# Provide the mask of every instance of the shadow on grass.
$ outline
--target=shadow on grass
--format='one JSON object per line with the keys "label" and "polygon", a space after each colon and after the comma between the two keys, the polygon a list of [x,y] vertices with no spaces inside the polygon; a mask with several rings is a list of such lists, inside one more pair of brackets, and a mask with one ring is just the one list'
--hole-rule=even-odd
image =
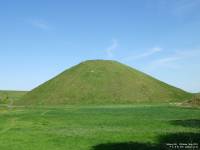
{"label": "shadow on grass", "polygon": [[94,146],[92,150],[160,150],[157,147],[150,144],[145,143],[129,142],[126,142],[122,143],[115,143],[101,144]]}
{"label": "shadow on grass", "polygon": [[198,119],[190,119],[186,120],[174,120],[169,122],[173,125],[178,125],[186,127],[199,128],[200,128],[200,120]]}
{"label": "shadow on grass", "polygon": [[92,150],[175,150],[173,149],[182,150],[199,150],[200,148],[200,133],[174,133],[176,134],[171,134],[163,135],[158,137],[158,143],[153,144],[149,143],[128,142],[114,143],[101,144],[93,146]]}
{"label": "shadow on grass", "polygon": [[163,135],[159,137],[159,142],[160,144],[165,143],[199,143],[200,141],[200,133],[176,133],[172,134],[169,134]]}

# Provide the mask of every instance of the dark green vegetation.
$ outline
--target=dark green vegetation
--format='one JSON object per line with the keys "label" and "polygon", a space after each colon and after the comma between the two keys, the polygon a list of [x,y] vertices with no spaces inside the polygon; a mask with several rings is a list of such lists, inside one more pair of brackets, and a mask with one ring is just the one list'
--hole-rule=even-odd
{"label": "dark green vegetation", "polygon": [[169,85],[153,78],[139,71],[122,64],[115,61],[101,60],[95,60],[91,61],[86,61],[75,66],[67,70],[33,90],[27,94],[19,101],[15,104],[22,105],[52,105],[75,104],[79,105],[84,104],[122,104],[143,103],[166,102],[170,102],[187,100],[191,98],[192,94],[186,92],[182,90]]}
{"label": "dark green vegetation", "polygon": [[102,144],[97,145],[92,148],[95,150],[171,150],[175,149],[182,150],[197,150],[199,149],[199,145],[198,143],[200,140],[200,133],[176,133],[174,134],[170,134],[158,137],[158,143],[154,144],[150,143],[130,142],[114,143]]}
{"label": "dark green vegetation", "polygon": [[28,92],[24,91],[6,91],[0,90],[0,104],[8,104],[14,102],[12,101],[17,101],[18,100]]}
{"label": "dark green vegetation", "polygon": [[165,143],[199,143],[200,139],[200,109],[194,108],[188,108],[164,105],[137,105],[133,106],[127,105],[114,105],[110,106],[74,106],[48,107],[16,108],[12,110],[8,110],[0,107],[0,149],[3,150],[78,150],[163,150],[167,149]]}

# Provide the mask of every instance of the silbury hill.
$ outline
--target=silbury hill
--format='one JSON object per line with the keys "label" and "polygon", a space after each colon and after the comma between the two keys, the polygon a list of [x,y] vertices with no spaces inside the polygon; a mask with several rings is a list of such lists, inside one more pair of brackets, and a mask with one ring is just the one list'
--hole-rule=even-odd
{"label": "silbury hill", "polygon": [[86,104],[124,104],[147,103],[179,102],[186,100],[192,97],[192,94],[167,84],[139,71],[128,66],[115,61],[107,60],[88,60],[90,61],[85,61],[65,71],[29,92],[18,101],[16,101],[16,105],[71,105],[75,104],[79,105]]}

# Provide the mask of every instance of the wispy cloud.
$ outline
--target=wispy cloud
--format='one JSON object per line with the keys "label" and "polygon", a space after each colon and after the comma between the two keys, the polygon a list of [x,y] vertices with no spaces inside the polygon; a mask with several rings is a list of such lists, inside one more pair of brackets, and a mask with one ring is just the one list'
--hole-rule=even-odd
{"label": "wispy cloud", "polygon": [[142,53],[138,54],[136,54],[126,57],[122,58],[123,61],[130,61],[137,60],[152,56],[153,55],[157,53],[162,51],[163,49],[159,47],[156,46],[156,47],[151,48],[147,50]]}
{"label": "wispy cloud", "polygon": [[119,45],[117,40],[115,38],[114,40],[113,38],[112,43],[109,47],[106,48],[106,53],[108,58],[111,59],[114,57],[114,52]]}
{"label": "wispy cloud", "polygon": [[40,19],[36,19],[32,20],[29,20],[29,23],[34,27],[45,30],[50,29],[50,28],[49,24],[45,21]]}
{"label": "wispy cloud", "polygon": [[167,56],[169,57],[164,57],[153,61],[148,64],[150,65],[147,65],[148,70],[154,70],[160,68],[165,68],[176,69],[180,66],[177,64],[177,61],[183,59],[179,56]]}
{"label": "wispy cloud", "polygon": [[154,60],[153,61],[149,63],[148,68],[148,70],[153,70],[163,67],[161,68],[165,68],[176,69],[180,67],[179,63],[182,61],[186,61],[187,59],[187,61],[191,59],[199,58],[200,56],[200,49],[192,49],[190,50],[181,50],[183,51],[179,50],[175,51],[174,53],[168,56]]}

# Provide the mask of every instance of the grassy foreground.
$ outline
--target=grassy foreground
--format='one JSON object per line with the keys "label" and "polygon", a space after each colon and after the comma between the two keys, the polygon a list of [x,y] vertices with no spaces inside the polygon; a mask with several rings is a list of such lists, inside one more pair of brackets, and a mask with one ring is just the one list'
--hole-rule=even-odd
{"label": "grassy foreground", "polygon": [[8,110],[7,108],[0,107],[0,149],[3,150],[135,150],[148,149],[152,150],[159,149],[165,149],[166,143],[174,143],[178,142],[193,143],[198,143],[200,140],[200,109],[196,108],[186,108],[173,106],[161,105],[154,106],[148,105],[136,105],[134,106],[122,105],[116,106],[72,106],[50,107],[22,108],[16,108]]}

